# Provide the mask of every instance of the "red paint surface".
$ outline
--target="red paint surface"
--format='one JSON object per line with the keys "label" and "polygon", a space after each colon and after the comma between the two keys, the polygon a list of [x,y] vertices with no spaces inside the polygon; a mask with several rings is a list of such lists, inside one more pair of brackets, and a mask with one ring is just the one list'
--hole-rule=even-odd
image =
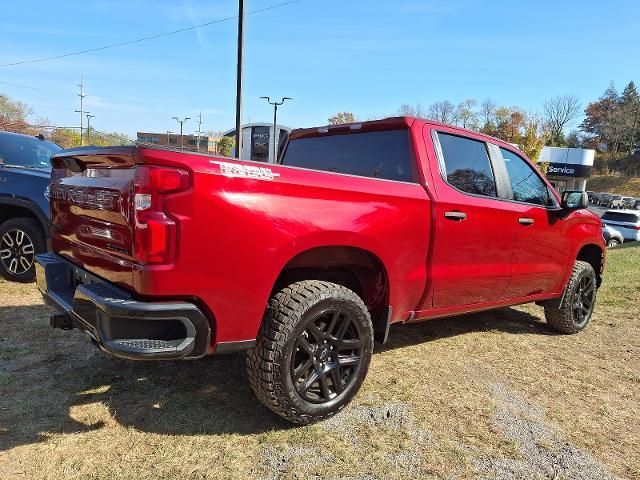
{"label": "red paint surface", "polygon": [[[420,183],[406,183],[241,161],[183,152],[143,148],[85,149],[56,156],[52,178],[52,242],[54,250],[77,264],[147,300],[177,298],[196,300],[211,316],[215,334],[211,344],[254,339],[275,282],[285,265],[298,254],[322,246],[348,246],[365,250],[379,259],[386,271],[394,322],[406,321],[411,315],[420,320],[559,296],[567,280],[574,259],[582,246],[593,243],[604,250],[599,218],[584,210],[561,218],[542,207],[467,195],[446,184],[439,172],[437,159],[430,138],[431,129],[451,131],[513,150],[511,146],[488,137],[426,121],[403,118],[363,124],[356,132],[406,126],[411,129]],[[136,224],[133,202],[137,164],[177,167],[190,174],[186,190],[162,196],[161,205],[168,219],[176,224],[176,240],[172,241],[171,264],[139,265],[133,250]],[[268,168],[276,175],[273,179],[232,178],[224,175],[217,162]],[[455,222],[444,219],[444,212],[454,210],[467,212],[467,221]],[[534,225],[526,228],[517,222],[522,215],[536,219]],[[293,133],[299,136],[318,134],[316,128]]]}

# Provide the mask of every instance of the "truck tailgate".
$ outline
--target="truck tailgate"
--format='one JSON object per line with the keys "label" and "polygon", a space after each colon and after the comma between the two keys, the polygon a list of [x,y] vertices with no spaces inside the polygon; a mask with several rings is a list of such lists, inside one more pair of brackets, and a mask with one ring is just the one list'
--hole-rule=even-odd
{"label": "truck tailgate", "polygon": [[54,157],[50,191],[52,235],[54,249],[77,264],[91,269],[98,274],[120,283],[130,285],[130,276],[133,266],[133,196],[136,166],[133,147],[123,148],[70,150]]}

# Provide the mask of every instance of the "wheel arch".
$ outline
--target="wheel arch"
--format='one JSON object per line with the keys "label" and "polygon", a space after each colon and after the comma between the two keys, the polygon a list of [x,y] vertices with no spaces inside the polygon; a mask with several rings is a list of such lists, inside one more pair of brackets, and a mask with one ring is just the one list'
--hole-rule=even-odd
{"label": "wheel arch", "polygon": [[604,266],[604,261],[605,255],[603,250],[600,245],[594,244],[586,244],[581,247],[576,256],[575,260],[584,261],[591,265],[596,273],[597,281],[599,287],[602,281],[602,277]]}
{"label": "wheel arch", "polygon": [[4,223],[7,220],[14,218],[26,217],[37,220],[44,234],[45,238],[49,238],[49,221],[42,211],[38,206],[27,200],[16,198],[0,197],[0,224]]}
{"label": "wheel arch", "polygon": [[291,258],[280,271],[273,285],[270,297],[286,286],[301,280],[323,280],[341,285],[353,291],[362,299],[370,313],[374,329],[375,339],[381,342],[386,341],[391,314],[389,277],[386,267],[380,258],[372,252],[360,247],[335,245],[313,247],[300,252]]}

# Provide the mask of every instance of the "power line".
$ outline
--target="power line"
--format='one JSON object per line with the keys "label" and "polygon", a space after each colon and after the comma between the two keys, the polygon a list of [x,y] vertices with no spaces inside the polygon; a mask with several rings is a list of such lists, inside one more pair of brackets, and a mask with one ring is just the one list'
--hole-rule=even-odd
{"label": "power line", "polygon": [[0,84],[5,85],[21,88],[30,89],[30,90],[39,91],[50,93],[60,94],[64,94],[65,93],[60,91],[54,90],[41,88],[29,86],[21,84],[12,83],[10,82],[0,81]]}
{"label": "power line", "polygon": [[[235,15],[224,18],[214,20],[201,24],[161,33],[149,36],[127,41],[79,51],[68,52],[63,54],[35,59],[15,62],[4,64],[0,64],[0,68],[20,65],[37,63],[46,61],[59,59],[119,47],[156,39],[173,35],[229,21],[239,18]],[[246,14],[250,15],[261,13],[304,1],[302,0],[290,0],[267,7],[251,11]]]}

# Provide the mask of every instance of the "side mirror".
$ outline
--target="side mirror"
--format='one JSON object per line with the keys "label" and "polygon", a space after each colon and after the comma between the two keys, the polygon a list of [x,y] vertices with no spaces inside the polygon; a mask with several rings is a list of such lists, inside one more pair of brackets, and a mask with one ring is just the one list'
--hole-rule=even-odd
{"label": "side mirror", "polygon": [[588,197],[586,191],[564,191],[562,194],[561,208],[564,210],[573,210],[586,209],[588,206]]}

